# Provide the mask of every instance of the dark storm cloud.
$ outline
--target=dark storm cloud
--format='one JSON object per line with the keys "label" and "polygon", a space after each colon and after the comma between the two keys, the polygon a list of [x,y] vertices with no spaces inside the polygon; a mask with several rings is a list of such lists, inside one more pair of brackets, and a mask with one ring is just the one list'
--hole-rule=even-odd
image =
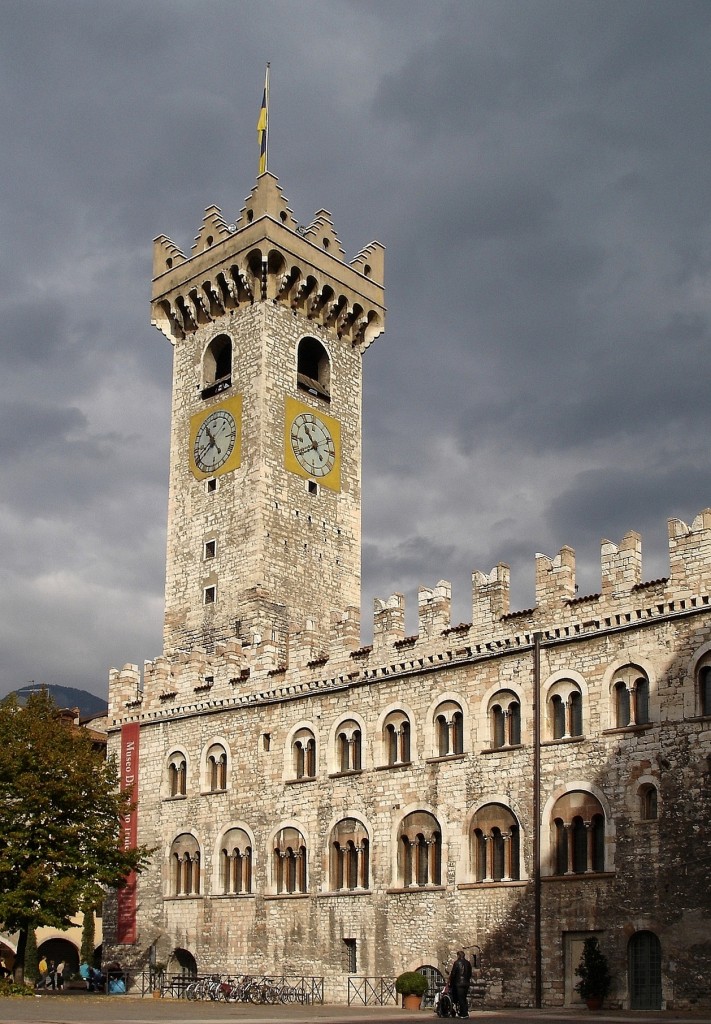
{"label": "dark storm cloud", "polygon": [[187,253],[210,203],[234,218],[256,178],[256,119],[265,60],[272,61],[271,162],[298,221],[326,206],[349,256],[376,237],[386,244],[387,332],[364,357],[364,632],[367,636],[373,597],[405,590],[412,630],[417,586],[452,580],[455,622],[469,618],[471,569],[511,564],[513,606],[531,606],[535,552],[576,546],[581,590],[599,589],[599,539],[640,530],[649,576],[666,571],[666,516],[690,519],[711,500],[708,458],[711,242],[711,4],[686,0],[445,1],[269,0],[257,5],[221,0],[5,0],[0,43],[1,111],[0,265],[1,485],[0,693],[29,677],[105,689],[106,668],[160,653],[171,345],[147,323],[152,237],[165,232]]}

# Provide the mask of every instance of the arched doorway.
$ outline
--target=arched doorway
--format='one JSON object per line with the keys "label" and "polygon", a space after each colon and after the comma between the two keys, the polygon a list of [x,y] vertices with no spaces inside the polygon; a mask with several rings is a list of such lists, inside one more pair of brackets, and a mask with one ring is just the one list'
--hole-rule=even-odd
{"label": "arched doorway", "polygon": [[631,1010],[657,1010],[662,1008],[661,959],[661,945],[657,936],[652,931],[641,931],[634,934],[629,940],[627,954],[628,976],[628,987]]}
{"label": "arched doorway", "polygon": [[444,977],[437,967],[429,965],[424,965],[417,968],[418,973],[423,974],[428,983],[428,987],[422,999],[422,1007],[432,1007],[436,993],[443,986],[445,981]]}
{"label": "arched doorway", "polygon": [[182,948],[176,948],[173,952],[168,968],[171,973],[179,974],[186,978],[192,978],[197,976],[197,965],[194,955],[187,950]]}
{"label": "arched doorway", "polygon": [[77,973],[79,968],[79,952],[75,944],[64,938],[53,938],[43,941],[38,948],[38,958],[44,956],[48,961],[52,960],[56,965],[64,961],[65,965],[64,977]]}

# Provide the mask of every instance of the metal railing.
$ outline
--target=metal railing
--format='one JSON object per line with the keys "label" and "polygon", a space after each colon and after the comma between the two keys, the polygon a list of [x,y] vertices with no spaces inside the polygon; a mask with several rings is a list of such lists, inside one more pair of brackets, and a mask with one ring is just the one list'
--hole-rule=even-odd
{"label": "metal railing", "polygon": [[141,996],[158,991],[164,997],[234,1002],[239,1001],[255,1003],[281,1003],[324,1004],[324,977],[286,975],[281,976],[225,975],[215,973],[190,976],[183,974],[168,974],[149,971],[141,974]]}
{"label": "metal railing", "polygon": [[397,995],[394,978],[376,977],[348,977],[347,1005],[397,1005]]}

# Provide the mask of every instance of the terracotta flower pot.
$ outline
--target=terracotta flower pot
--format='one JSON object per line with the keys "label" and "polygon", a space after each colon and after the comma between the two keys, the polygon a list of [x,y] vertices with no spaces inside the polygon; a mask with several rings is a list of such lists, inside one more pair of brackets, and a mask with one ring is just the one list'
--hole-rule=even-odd
{"label": "terracotta flower pot", "polygon": [[403,995],[403,1008],[411,1010],[420,1010],[422,998],[420,995],[411,993]]}
{"label": "terracotta flower pot", "polygon": [[585,1001],[588,1009],[595,1011],[601,1009],[603,1000],[601,996],[589,996]]}

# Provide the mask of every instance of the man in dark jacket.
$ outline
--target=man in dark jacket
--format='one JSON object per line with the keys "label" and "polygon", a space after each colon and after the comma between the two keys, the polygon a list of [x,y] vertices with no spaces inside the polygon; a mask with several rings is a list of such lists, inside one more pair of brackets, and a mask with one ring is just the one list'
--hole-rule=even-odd
{"label": "man in dark jacket", "polygon": [[464,952],[460,950],[457,954],[457,958],[450,972],[449,981],[450,990],[457,1009],[457,1016],[464,1018],[469,1017],[467,997],[472,975],[472,968],[470,962],[466,960]]}

